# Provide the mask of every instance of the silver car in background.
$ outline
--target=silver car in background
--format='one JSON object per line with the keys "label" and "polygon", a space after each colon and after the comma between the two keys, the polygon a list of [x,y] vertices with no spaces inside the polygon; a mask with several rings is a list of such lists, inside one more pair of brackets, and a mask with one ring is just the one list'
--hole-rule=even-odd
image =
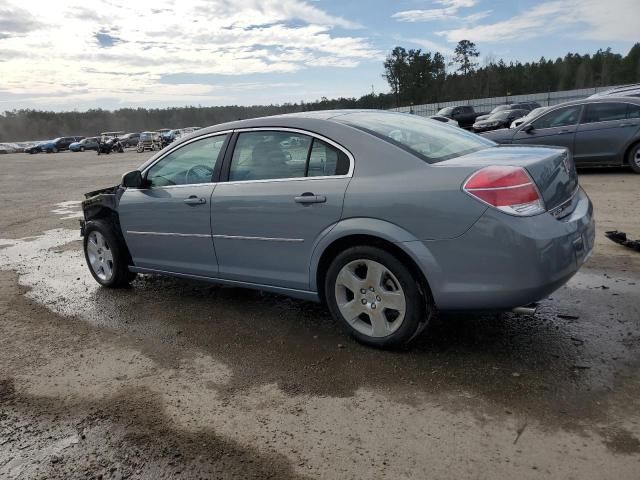
{"label": "silver car in background", "polygon": [[86,260],[93,278],[106,287],[124,287],[139,273],[154,273],[264,290],[325,303],[336,320],[359,341],[382,348],[404,345],[422,331],[435,309],[505,311],[540,300],[564,284],[578,270],[592,250],[594,238],[593,205],[579,185],[571,155],[563,148],[535,147],[501,147],[481,137],[437,121],[399,113],[366,110],[310,112],[240,121],[201,129],[162,150],[136,170],[125,174],[121,185],[89,193],[83,203],[84,219],[82,230]]}
{"label": "silver car in background", "polygon": [[636,173],[640,173],[640,98],[605,96],[567,102],[551,107],[533,118],[527,118],[518,128],[493,130],[482,134],[486,138],[502,144],[520,144],[557,146],[569,149],[578,167],[604,166],[629,166]]}

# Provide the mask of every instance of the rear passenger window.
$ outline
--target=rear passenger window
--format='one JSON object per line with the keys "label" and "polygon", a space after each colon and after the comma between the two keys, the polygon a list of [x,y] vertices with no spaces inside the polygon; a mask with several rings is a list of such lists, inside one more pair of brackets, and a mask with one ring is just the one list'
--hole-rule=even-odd
{"label": "rear passenger window", "polygon": [[309,159],[308,177],[319,176],[344,175],[348,173],[349,165],[349,159],[343,152],[329,145],[325,142],[318,139],[314,139],[312,148]]}
{"label": "rear passenger window", "polygon": [[345,153],[323,141],[306,135],[281,131],[258,131],[239,133],[232,157],[229,174],[229,181],[241,181],[285,179],[339,175],[347,175],[350,166],[349,159]]}
{"label": "rear passenger window", "polygon": [[247,132],[239,134],[232,158],[229,176],[230,181],[278,179],[305,177],[307,157],[311,143],[311,137],[285,132],[270,131],[268,132]]}
{"label": "rear passenger window", "polygon": [[592,123],[610,121],[621,120],[627,117],[627,103],[593,103],[586,106],[585,116],[582,123]]}

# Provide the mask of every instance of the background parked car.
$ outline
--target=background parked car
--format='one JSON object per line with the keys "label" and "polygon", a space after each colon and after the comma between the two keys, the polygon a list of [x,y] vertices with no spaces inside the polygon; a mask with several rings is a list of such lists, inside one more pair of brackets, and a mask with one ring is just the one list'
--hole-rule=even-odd
{"label": "background parked car", "polygon": [[6,143],[0,143],[0,154],[7,154],[16,153],[17,151],[16,146],[12,144]]}
{"label": "background parked car", "polygon": [[477,113],[472,106],[456,106],[454,107],[446,107],[437,112],[437,115],[452,119],[457,121],[460,127],[468,129],[471,128],[477,117],[485,113]]}
{"label": "background parked car", "polygon": [[525,116],[515,120],[511,123],[510,128],[516,128],[523,124],[524,122],[534,118],[538,116],[548,109],[550,107],[539,107],[532,110]]}
{"label": "background parked car", "polygon": [[516,110],[521,109],[529,111],[540,107],[539,103],[532,101],[520,102],[509,104],[507,103],[494,107],[489,114],[480,115],[476,118],[476,122],[487,119],[491,115],[501,111],[512,110]]}
{"label": "background parked car", "polygon": [[532,144],[549,145],[567,147],[572,153],[577,166],[629,165],[636,173],[640,173],[640,98],[632,97],[608,97],[607,96],[570,102],[552,107],[541,115],[526,121],[519,128],[495,130],[482,135],[499,143]]}
{"label": "background parked car", "polygon": [[60,151],[68,150],[70,145],[75,142],[81,141],[84,137],[80,136],[74,136],[70,137],[59,137],[49,142],[42,145],[42,150],[47,153],[56,153]]}
{"label": "background parked car", "polygon": [[137,146],[137,152],[141,153],[145,151],[154,151],[161,150],[162,146],[162,141],[158,132],[145,131],[141,133],[139,138],[139,142]]}
{"label": "background parked car", "polygon": [[472,128],[474,132],[481,132],[510,127],[513,120],[526,116],[529,110],[519,109],[510,109],[508,110],[502,110],[495,113],[483,120],[477,121],[474,124]]}
{"label": "background parked car", "polygon": [[98,150],[98,137],[88,137],[90,138],[85,138],[79,141],[80,142],[75,142],[69,145],[69,150],[75,152],[89,150]]}
{"label": "background parked car", "polygon": [[43,140],[45,141],[41,141],[35,142],[28,146],[24,148],[24,153],[34,154],[36,153],[40,153],[44,151],[43,149],[44,145],[45,145],[51,142],[51,140]]}
{"label": "background parked car", "polygon": [[134,133],[128,133],[120,137],[120,141],[125,148],[128,147],[135,147],[139,144],[140,133],[136,132]]}
{"label": "background parked car", "polygon": [[625,96],[640,97],[640,83],[635,83],[637,84],[632,84],[616,87],[612,89],[601,92],[596,93],[588,98],[598,98],[608,96]]}

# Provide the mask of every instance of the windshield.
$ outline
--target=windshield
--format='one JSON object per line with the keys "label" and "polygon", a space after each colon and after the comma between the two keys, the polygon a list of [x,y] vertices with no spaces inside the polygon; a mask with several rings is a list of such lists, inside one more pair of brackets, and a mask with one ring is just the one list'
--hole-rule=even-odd
{"label": "windshield", "polygon": [[502,120],[506,119],[510,116],[512,112],[507,110],[505,111],[500,111],[489,116],[487,120]]}
{"label": "windshield", "polygon": [[532,118],[538,115],[547,109],[547,107],[540,107],[531,111],[526,117],[528,118]]}
{"label": "windshield", "polygon": [[495,145],[491,141],[458,128],[433,120],[413,115],[396,113],[372,111],[353,113],[335,117],[335,121],[347,124],[374,135],[407,151],[430,163],[435,163],[477,151]]}
{"label": "windshield", "polygon": [[495,107],[491,112],[491,114],[497,113],[498,112],[508,110],[511,108],[510,105],[502,105]]}
{"label": "windshield", "polygon": [[437,115],[449,115],[452,113],[453,109],[453,107],[447,107],[442,109],[437,112]]}

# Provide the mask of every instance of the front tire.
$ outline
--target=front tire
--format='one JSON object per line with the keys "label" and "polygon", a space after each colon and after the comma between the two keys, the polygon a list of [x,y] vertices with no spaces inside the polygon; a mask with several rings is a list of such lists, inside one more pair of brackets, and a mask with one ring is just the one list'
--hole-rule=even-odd
{"label": "front tire", "polygon": [[404,263],[388,252],[380,248],[369,246],[356,246],[348,249],[337,255],[328,270],[325,280],[325,297],[332,316],[359,342],[372,346],[383,348],[396,348],[408,344],[426,325],[432,305],[427,299],[418,281]]}
{"label": "front tire", "polygon": [[84,152],[85,151],[85,147],[81,146],[79,150],[81,151],[79,152]]}
{"label": "front tire", "polygon": [[628,163],[631,168],[635,173],[640,174],[640,143],[639,143],[632,147],[630,151],[627,159]]}
{"label": "front tire", "polygon": [[83,243],[86,262],[93,277],[100,285],[110,288],[124,288],[137,276],[128,270],[129,258],[124,242],[107,221],[100,219],[86,222]]}

